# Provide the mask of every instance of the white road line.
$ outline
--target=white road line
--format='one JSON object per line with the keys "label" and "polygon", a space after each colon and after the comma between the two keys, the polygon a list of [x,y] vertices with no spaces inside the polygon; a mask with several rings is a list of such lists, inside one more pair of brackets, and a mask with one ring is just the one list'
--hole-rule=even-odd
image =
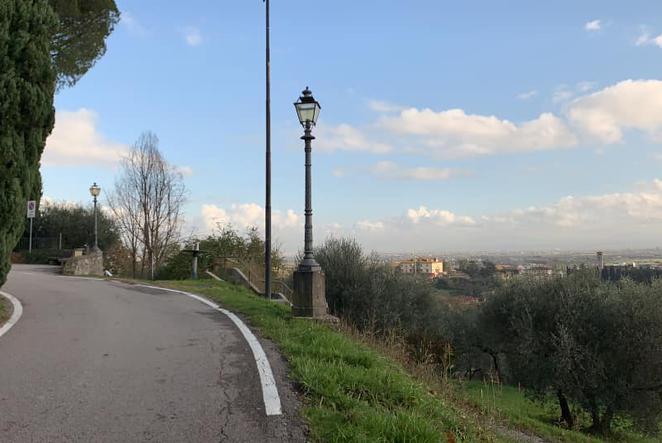
{"label": "white road line", "polygon": [[255,336],[240,318],[233,313],[221,307],[215,303],[203,297],[188,292],[153,286],[138,284],[137,286],[156,289],[183,294],[201,302],[221,312],[231,319],[240,331],[248,343],[255,359],[262,386],[263,399],[267,416],[278,415],[282,415],[282,410],[281,403],[276,384],[271,367],[265,352]]}
{"label": "white road line", "polygon": [[4,296],[6,298],[11,302],[13,306],[13,310],[11,318],[0,328],[0,337],[7,333],[18,321],[22,315],[23,311],[22,305],[18,299],[11,295],[5,292],[0,291],[0,296]]}

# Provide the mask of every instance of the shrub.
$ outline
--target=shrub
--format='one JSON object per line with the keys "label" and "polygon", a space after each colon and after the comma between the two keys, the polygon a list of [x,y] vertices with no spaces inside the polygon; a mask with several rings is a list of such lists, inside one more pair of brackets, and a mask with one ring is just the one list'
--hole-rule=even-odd
{"label": "shrub", "polygon": [[411,355],[418,360],[431,358],[440,364],[447,360],[447,334],[446,323],[447,310],[435,297],[431,282],[422,277],[402,274],[381,261],[374,255],[367,255],[355,240],[346,238],[336,239],[332,238],[316,249],[315,256],[325,273],[326,279],[326,297],[331,313],[343,319],[360,330],[382,335],[387,335],[396,332],[402,335],[407,341]]}

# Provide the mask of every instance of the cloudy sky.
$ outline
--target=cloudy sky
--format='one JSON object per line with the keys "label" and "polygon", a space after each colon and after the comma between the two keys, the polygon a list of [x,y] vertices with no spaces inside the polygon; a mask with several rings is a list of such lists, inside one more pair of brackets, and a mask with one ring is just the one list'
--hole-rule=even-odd
{"label": "cloudy sky", "polygon": [[[355,235],[368,248],[384,252],[623,248],[662,246],[662,8],[658,1],[563,0],[554,2],[500,1],[379,0],[318,2],[272,1],[273,198],[275,234],[286,252],[295,252],[303,242],[303,152],[299,127],[292,104],[307,84],[323,106],[313,148],[315,229],[316,241],[330,235]],[[264,5],[262,1],[202,1],[116,0],[124,16],[108,43],[108,53],[76,87],[60,92],[56,99],[57,119],[43,158],[44,195],[57,200],[87,201],[87,187],[96,180],[106,193],[112,189],[119,159],[145,129],[157,133],[166,158],[179,167],[188,186],[187,231],[205,234],[220,222],[242,227],[264,223]]]}

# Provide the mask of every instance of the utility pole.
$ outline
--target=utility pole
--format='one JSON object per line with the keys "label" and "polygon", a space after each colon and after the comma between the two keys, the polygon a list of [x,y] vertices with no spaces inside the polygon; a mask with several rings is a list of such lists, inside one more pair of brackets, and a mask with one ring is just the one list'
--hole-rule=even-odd
{"label": "utility pole", "polygon": [[264,0],[266,4],[266,57],[265,61],[266,73],[266,175],[265,228],[265,261],[264,278],[265,282],[264,293],[266,297],[271,298],[271,200],[271,121],[270,76],[270,4],[269,0]]}

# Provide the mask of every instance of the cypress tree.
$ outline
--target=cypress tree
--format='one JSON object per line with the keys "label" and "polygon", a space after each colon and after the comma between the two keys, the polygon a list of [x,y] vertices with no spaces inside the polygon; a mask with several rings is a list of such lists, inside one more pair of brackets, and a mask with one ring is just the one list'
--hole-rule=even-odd
{"label": "cypress tree", "polygon": [[26,218],[26,200],[39,200],[41,192],[40,161],[47,137],[51,132],[54,121],[53,99],[56,85],[56,74],[52,64],[50,48],[53,30],[57,24],[57,18],[46,0],[1,0],[0,5],[0,287],[5,281],[9,268],[10,254],[23,231]]}

